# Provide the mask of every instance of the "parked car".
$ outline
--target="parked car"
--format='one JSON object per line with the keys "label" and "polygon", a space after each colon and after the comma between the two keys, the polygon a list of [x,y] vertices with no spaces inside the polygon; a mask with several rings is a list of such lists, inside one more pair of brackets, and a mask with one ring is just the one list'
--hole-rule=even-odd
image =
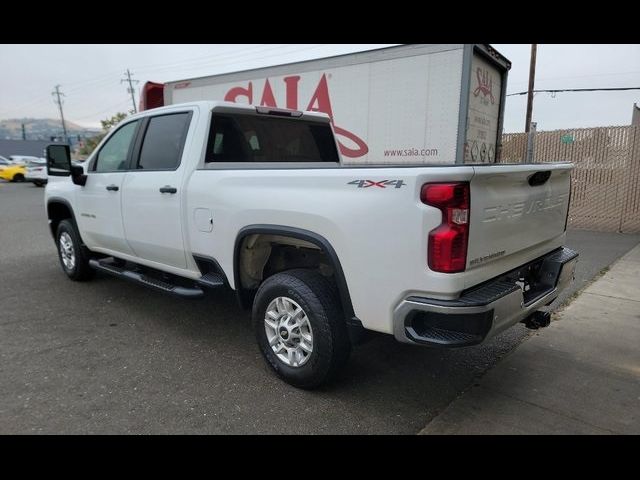
{"label": "parked car", "polygon": [[578,254],[564,247],[570,196],[570,163],[540,164],[493,164],[348,166],[341,161],[329,115],[223,102],[202,101],[149,110],[127,118],[104,138],[83,169],[71,164],[68,145],[49,145],[47,155],[49,179],[45,193],[48,220],[63,271],[72,281],[89,280],[96,270],[183,298],[203,297],[203,289],[229,287],[235,290],[241,305],[252,310],[254,334],[266,362],[282,379],[298,387],[314,388],[331,378],[345,363],[354,342],[365,329],[392,335],[400,342],[442,348],[474,346],[522,321],[534,328],[548,325],[550,314],[544,310],[572,281]]}
{"label": "parked car", "polygon": [[4,179],[11,182],[22,182],[25,180],[26,172],[26,167],[23,165],[18,165],[12,164],[0,169],[0,178]]}
{"label": "parked car", "polygon": [[44,186],[47,183],[48,177],[46,169],[46,159],[42,158],[31,160],[26,164],[26,171],[25,180],[34,183],[35,186],[40,187]]}
{"label": "parked car", "polygon": [[28,165],[28,163],[32,161],[36,161],[40,160],[40,157],[31,156],[17,155],[10,155],[9,160],[15,165]]}
{"label": "parked car", "polygon": [[24,165],[26,166],[30,161],[35,160],[39,157],[35,157],[24,155],[9,155],[9,161],[10,161],[12,165]]}
{"label": "parked car", "polygon": [[10,160],[5,157],[0,155],[0,170],[1,170],[7,166],[14,164],[10,161]]}

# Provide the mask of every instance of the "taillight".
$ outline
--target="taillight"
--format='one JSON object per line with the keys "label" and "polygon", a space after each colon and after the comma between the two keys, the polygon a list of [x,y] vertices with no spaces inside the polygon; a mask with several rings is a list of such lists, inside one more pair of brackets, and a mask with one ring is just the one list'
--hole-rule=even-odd
{"label": "taillight", "polygon": [[468,182],[459,182],[457,183],[431,183],[423,185],[421,192],[421,201],[426,204],[440,209],[442,213],[442,223],[436,228],[429,232],[428,243],[428,264],[430,269],[437,272],[450,273],[465,271],[466,263],[469,229],[470,190]]}

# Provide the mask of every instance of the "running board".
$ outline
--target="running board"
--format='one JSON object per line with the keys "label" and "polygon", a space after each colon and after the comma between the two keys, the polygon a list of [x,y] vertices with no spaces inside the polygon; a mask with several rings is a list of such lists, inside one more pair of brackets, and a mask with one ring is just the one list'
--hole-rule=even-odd
{"label": "running board", "polygon": [[203,290],[197,287],[192,288],[179,286],[133,271],[121,268],[103,260],[91,259],[88,264],[95,269],[120,278],[135,282],[162,292],[171,294],[186,298],[198,298],[204,295]]}
{"label": "running board", "polygon": [[224,279],[222,275],[215,273],[207,273],[201,277],[197,282],[204,287],[209,288],[216,288],[224,286]]}

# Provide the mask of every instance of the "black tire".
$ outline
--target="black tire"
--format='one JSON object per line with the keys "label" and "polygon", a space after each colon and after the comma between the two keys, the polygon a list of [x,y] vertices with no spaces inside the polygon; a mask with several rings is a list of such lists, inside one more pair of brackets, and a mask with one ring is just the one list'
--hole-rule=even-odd
{"label": "black tire", "polygon": [[[88,249],[82,245],[79,235],[73,221],[69,219],[65,219],[60,222],[57,228],[56,235],[56,243],[58,250],[58,256],[62,267],[67,276],[72,280],[77,281],[84,281],[89,280],[94,277],[96,271],[89,266],[90,253]],[[61,239],[65,233],[71,241],[71,246],[75,259],[73,267],[68,267],[63,260],[63,248],[61,245]]]}
{"label": "black tire", "polygon": [[[286,382],[298,388],[312,389],[330,381],[348,360],[351,348],[349,337],[337,290],[331,282],[321,275],[311,270],[297,269],[276,274],[265,280],[259,288],[254,299],[252,315],[253,325],[257,341],[264,358],[278,376]],[[304,310],[313,331],[313,349],[307,361],[303,365],[294,367],[286,364],[275,354],[269,343],[265,329],[265,316],[269,304],[278,297],[286,297],[293,300]]]}
{"label": "black tire", "polygon": [[14,174],[13,181],[16,182],[20,183],[24,182],[24,175],[19,173],[15,175]]}
{"label": "black tire", "polygon": [[34,184],[37,187],[43,187],[44,185],[44,183],[39,181],[35,181]]}

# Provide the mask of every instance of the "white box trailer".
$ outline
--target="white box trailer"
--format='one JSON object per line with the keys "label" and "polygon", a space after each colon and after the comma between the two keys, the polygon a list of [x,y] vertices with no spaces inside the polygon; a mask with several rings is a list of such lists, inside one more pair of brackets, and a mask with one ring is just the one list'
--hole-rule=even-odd
{"label": "white box trailer", "polygon": [[494,163],[499,150],[503,119],[507,76],[511,63],[488,44],[415,44],[380,49],[250,70],[169,82],[165,84],[146,83],[141,100],[141,109],[200,100],[224,100],[261,106],[324,112],[331,117],[344,164],[423,164]]}

